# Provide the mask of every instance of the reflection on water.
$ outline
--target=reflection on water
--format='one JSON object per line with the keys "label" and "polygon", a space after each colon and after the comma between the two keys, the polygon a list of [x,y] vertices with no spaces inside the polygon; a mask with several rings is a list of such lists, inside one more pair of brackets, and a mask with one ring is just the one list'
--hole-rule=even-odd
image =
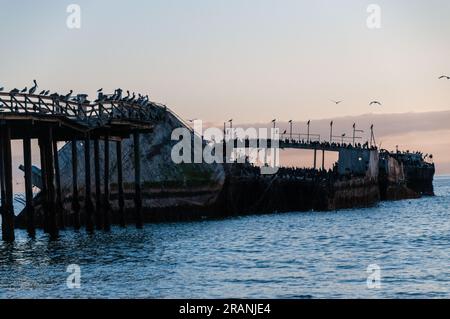
{"label": "reflection on water", "polygon": [[[59,241],[50,241],[40,232],[35,240],[27,239],[26,232],[18,231],[16,244],[0,243],[0,298],[52,298],[56,297],[77,298],[104,297],[168,298],[237,297],[263,298],[384,297],[450,297],[450,178],[437,178],[436,183],[437,197],[381,204],[374,208],[322,213],[296,213],[243,217],[214,221],[147,225],[143,230],[113,228],[111,233],[99,232],[89,237],[85,232],[64,231]],[[381,289],[371,290],[366,287],[367,267],[370,263],[381,266]],[[81,266],[81,289],[69,289],[66,284],[67,268],[71,263]]]}

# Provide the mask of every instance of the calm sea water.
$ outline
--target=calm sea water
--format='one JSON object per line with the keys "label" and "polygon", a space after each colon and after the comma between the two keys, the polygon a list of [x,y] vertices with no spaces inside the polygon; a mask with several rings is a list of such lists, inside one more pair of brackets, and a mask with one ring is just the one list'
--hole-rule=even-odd
{"label": "calm sea water", "polygon": [[[438,177],[435,182],[437,197],[386,203],[382,203],[373,208],[321,213],[294,213],[244,217],[213,221],[148,225],[141,232],[131,227],[126,229],[114,228],[111,233],[99,232],[92,236],[71,231],[63,232],[60,241],[52,242],[40,232],[36,240],[29,240],[24,231],[19,231],[17,243],[9,245],[0,242],[0,298],[92,298],[96,297],[117,298],[224,298],[228,297],[249,298],[417,298],[450,298],[450,177]],[[81,289],[69,289],[66,284],[67,268],[71,264],[79,264],[81,271]],[[367,289],[367,266],[377,264],[381,269],[381,288]]]}

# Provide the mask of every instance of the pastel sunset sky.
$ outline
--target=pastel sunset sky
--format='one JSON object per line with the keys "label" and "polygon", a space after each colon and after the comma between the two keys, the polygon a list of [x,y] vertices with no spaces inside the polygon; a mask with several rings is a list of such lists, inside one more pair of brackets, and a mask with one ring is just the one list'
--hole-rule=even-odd
{"label": "pastel sunset sky", "polygon": [[[450,74],[450,0],[370,0],[317,0],[313,1],[293,0],[134,0],[12,1],[0,0],[0,87],[7,89],[29,87],[36,78],[41,89],[48,89],[64,94],[71,90],[94,95],[98,87],[110,92],[119,87],[150,95],[151,99],[167,105],[184,118],[195,118],[219,125],[232,117],[236,124],[268,123],[275,117],[281,125],[291,119],[298,122],[297,130],[304,130],[304,122],[310,119],[317,123],[316,130],[326,135],[326,123],[335,119],[338,131],[350,131],[353,120],[366,129],[374,121],[381,141],[386,148],[418,149],[434,153],[439,173],[450,173],[450,80],[438,80],[439,75]],[[68,14],[65,9],[73,2],[81,7],[81,29],[69,29],[66,24]],[[373,2],[381,8],[381,29],[371,29],[367,27],[368,7]],[[381,107],[369,107],[372,100],[383,102]],[[329,100],[344,100],[337,106]]]}

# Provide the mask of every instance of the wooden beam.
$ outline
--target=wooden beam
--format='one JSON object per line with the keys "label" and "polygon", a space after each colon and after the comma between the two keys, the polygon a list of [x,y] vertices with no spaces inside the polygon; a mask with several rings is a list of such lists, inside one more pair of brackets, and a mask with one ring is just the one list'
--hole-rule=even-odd
{"label": "wooden beam", "polygon": [[93,215],[92,217],[93,209],[93,205],[91,195],[91,161],[90,140],[88,135],[84,140],[85,158],[85,209],[86,229],[89,233],[94,231]]}
{"label": "wooden beam", "polygon": [[4,205],[2,208],[2,237],[3,241],[8,242],[14,242],[15,238],[14,225],[14,217],[13,194],[13,187],[12,166],[11,143],[11,129],[7,126],[2,129],[3,150],[2,148],[3,160],[3,169],[5,192],[4,190],[5,196]]}
{"label": "wooden beam", "polygon": [[63,203],[61,185],[60,170],[58,150],[57,145],[57,141],[53,139],[53,146],[52,144],[53,150],[54,164],[55,172],[56,194],[56,211],[58,219],[59,226],[60,230],[65,228],[65,217]]}
{"label": "wooden beam", "polygon": [[94,142],[94,164],[95,186],[96,200],[95,221],[97,230],[101,230],[103,228],[102,213],[102,205],[101,200],[102,196],[101,191],[100,165],[99,144],[99,139],[95,137]]}
{"label": "wooden beam", "polygon": [[135,132],[133,133],[134,147],[134,155],[135,177],[135,216],[136,227],[139,229],[143,228],[142,205],[141,182],[141,178],[140,145],[140,137],[139,133]]}
{"label": "wooden beam", "polygon": [[105,135],[104,142],[104,198],[103,209],[104,215],[103,213],[104,223],[104,230],[109,231],[111,227],[110,208],[110,180],[109,176],[110,172],[110,152],[109,137]]}
{"label": "wooden beam", "polygon": [[73,221],[73,226],[75,230],[79,230],[81,226],[80,215],[79,190],[78,192],[78,156],[77,141],[73,139],[71,143],[72,151],[72,199]]}
{"label": "wooden beam", "polygon": [[48,228],[50,237],[54,240],[58,237],[58,227],[56,209],[55,201],[56,195],[55,182],[54,184],[55,176],[55,171],[53,149],[53,127],[48,127],[48,134],[45,138],[46,166],[47,164],[47,186],[48,190],[47,194],[48,208]]}
{"label": "wooden beam", "polygon": [[322,170],[325,170],[325,150],[322,150]]}
{"label": "wooden beam", "polygon": [[48,203],[48,186],[47,169],[46,158],[45,143],[44,139],[41,135],[38,140],[40,152],[41,176],[42,186],[40,194],[41,206],[43,229],[45,233],[49,232],[48,214],[49,210]]}
{"label": "wooden beam", "polygon": [[125,227],[126,223],[125,212],[124,208],[125,204],[124,198],[123,179],[123,171],[122,150],[122,142],[120,141],[116,141],[116,153],[117,163],[118,189],[118,193],[119,215],[119,223],[121,227]]}
{"label": "wooden beam", "polygon": [[35,238],[35,228],[34,213],[33,196],[32,173],[32,166],[31,143],[31,138],[28,137],[23,140],[24,172],[25,174],[25,186],[26,208],[27,230],[30,237]]}

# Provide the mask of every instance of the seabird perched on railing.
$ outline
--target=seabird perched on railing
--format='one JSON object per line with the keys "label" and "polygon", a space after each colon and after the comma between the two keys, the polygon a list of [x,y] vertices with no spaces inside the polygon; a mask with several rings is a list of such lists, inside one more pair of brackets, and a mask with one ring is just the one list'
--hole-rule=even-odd
{"label": "seabird perched on railing", "polygon": [[23,90],[22,88],[22,92],[21,90],[20,93],[26,93],[28,90],[26,86]]}
{"label": "seabird perched on railing", "polygon": [[46,91],[44,90],[40,92],[39,95],[44,95]]}
{"label": "seabird perched on railing", "polygon": [[70,90],[70,92],[64,96],[63,100],[66,101],[68,101],[70,98],[73,92],[73,90]]}
{"label": "seabird perched on railing", "polygon": [[34,85],[31,89],[30,87],[29,94],[34,94],[36,91],[38,87],[36,80],[33,80]]}
{"label": "seabird perched on railing", "polygon": [[130,96],[130,91],[129,90],[125,91],[127,92],[127,96],[122,99],[123,102],[127,102],[129,100]]}
{"label": "seabird perched on railing", "polygon": [[12,90],[9,92],[10,95],[13,96],[19,93],[20,93],[19,89],[16,88]]}
{"label": "seabird perched on railing", "polygon": [[0,87],[0,91],[1,93],[4,89],[4,87]]}

